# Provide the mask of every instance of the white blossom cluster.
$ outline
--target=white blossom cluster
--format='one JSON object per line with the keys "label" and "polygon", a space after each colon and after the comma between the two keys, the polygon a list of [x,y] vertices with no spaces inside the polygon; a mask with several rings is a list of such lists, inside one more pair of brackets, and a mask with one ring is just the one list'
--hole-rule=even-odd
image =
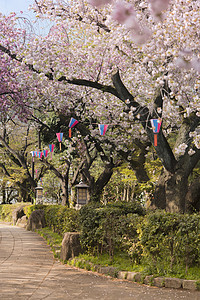
{"label": "white blossom cluster", "polygon": [[[83,79],[109,87],[114,87],[111,78],[114,71],[119,70],[123,82],[136,101],[142,106],[148,107],[150,113],[162,114],[163,129],[167,137],[174,133],[178,134],[185,117],[191,119],[193,115],[200,116],[200,78],[199,74],[200,44],[198,33],[200,29],[200,20],[199,15],[200,5],[199,1],[185,0],[174,0],[114,1],[93,0],[68,2],[63,0],[39,0],[33,6],[39,18],[49,18],[54,24],[48,35],[44,37],[33,36],[25,44],[21,43],[23,35],[16,35],[8,28],[13,26],[15,18],[7,20],[1,15],[1,27],[5,29],[0,41],[4,46],[11,45],[10,48],[14,53],[16,49],[18,58],[22,60],[22,64],[18,62],[12,63],[12,70],[17,73],[16,82],[22,90],[26,88],[28,95],[27,105],[32,109],[37,109],[41,107],[45,109],[52,107],[57,111],[69,116],[72,110],[80,121],[97,120],[89,128],[93,137],[99,137],[97,123],[109,124],[106,136],[98,138],[102,141],[107,138],[123,149],[130,147],[130,140],[138,139],[143,142],[147,140],[146,132],[139,122],[142,118],[142,111],[135,117],[135,108],[133,107],[126,111],[129,100],[124,103],[111,94],[83,85],[69,83],[76,79]],[[170,89],[170,93],[163,95],[163,107],[155,108],[155,99],[167,80]],[[199,134],[198,130],[194,130],[192,147],[200,148]],[[181,141],[175,153],[183,153],[186,149],[187,141]],[[37,72],[31,70],[26,66],[31,64]],[[50,74],[54,80],[49,80]],[[66,79],[60,81],[61,77]]]}

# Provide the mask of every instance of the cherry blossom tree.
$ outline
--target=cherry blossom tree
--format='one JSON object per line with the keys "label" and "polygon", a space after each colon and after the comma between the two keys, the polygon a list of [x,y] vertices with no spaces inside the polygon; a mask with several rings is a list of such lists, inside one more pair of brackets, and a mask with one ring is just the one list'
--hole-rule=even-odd
{"label": "cherry blossom tree", "polygon": [[[198,1],[188,0],[162,0],[117,2],[113,1],[73,1],[69,2],[62,0],[37,0],[33,8],[39,18],[49,18],[54,24],[47,37],[34,38],[27,43],[22,44],[22,34],[12,39],[7,37],[8,32],[1,39],[0,49],[6,59],[11,59],[15,65],[13,69],[20,78],[19,83],[21,88],[27,86],[32,87],[28,90],[29,96],[28,106],[35,110],[41,105],[41,98],[44,106],[53,106],[56,110],[64,112],[66,116],[70,116],[73,110],[83,123],[87,121],[91,136],[96,136],[97,131],[88,120],[95,119],[99,122],[111,125],[111,129],[107,136],[110,142],[116,144],[116,151],[127,151],[127,140],[138,141],[144,143],[151,142],[154,146],[154,136],[150,122],[151,118],[162,118],[162,126],[158,136],[158,146],[153,148],[163,164],[163,171],[157,186],[154,201],[156,207],[165,208],[169,211],[185,211],[188,186],[188,179],[200,159],[200,118],[199,87],[200,83],[199,72],[199,38],[198,33],[200,25],[198,14],[200,5]],[[3,23],[8,24],[7,20],[2,18]],[[101,142],[106,142],[102,137]],[[80,103],[75,99],[81,99]]]}
{"label": "cherry blossom tree", "polygon": [[[185,211],[185,198],[187,191],[187,182],[189,176],[199,160],[199,68],[198,53],[199,39],[198,34],[199,22],[198,17],[199,3],[195,1],[144,1],[121,3],[113,1],[112,5],[102,6],[104,1],[92,1],[97,7],[92,7],[81,1],[75,2],[70,6],[64,1],[38,1],[35,7],[42,18],[46,14],[54,20],[60,20],[61,24],[70,32],[69,28],[78,26],[87,33],[83,46],[74,39],[72,43],[74,63],[68,64],[68,77],[66,71],[59,74],[58,81],[70,84],[88,86],[107,92],[121,100],[126,104],[128,114],[124,115],[125,122],[132,121],[134,136],[142,140],[148,138],[153,144],[153,136],[149,119],[154,118],[162,118],[162,128],[158,136],[159,145],[155,149],[164,167],[155,196],[155,204],[171,211]],[[170,144],[169,139],[172,134],[176,134],[176,143]],[[142,125],[145,132],[139,128],[138,123]],[[99,94],[95,94],[95,98],[99,99]]]}

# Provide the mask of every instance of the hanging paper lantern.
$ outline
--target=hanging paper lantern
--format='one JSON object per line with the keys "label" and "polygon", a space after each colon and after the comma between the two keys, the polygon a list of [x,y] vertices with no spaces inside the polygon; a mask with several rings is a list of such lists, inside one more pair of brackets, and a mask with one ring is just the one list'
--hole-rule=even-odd
{"label": "hanging paper lantern", "polygon": [[71,128],[73,128],[78,122],[76,119],[72,118],[71,117],[69,124],[69,136],[71,139]]}
{"label": "hanging paper lantern", "polygon": [[99,126],[100,135],[105,135],[106,131],[108,127],[108,125],[99,124],[98,126]]}
{"label": "hanging paper lantern", "polygon": [[55,145],[54,144],[50,144],[49,147],[51,154],[51,161],[52,159],[52,154],[54,150]]}
{"label": "hanging paper lantern", "polygon": [[157,146],[157,133],[159,133],[162,121],[161,119],[152,119],[150,120],[151,124],[154,134],[154,146]]}
{"label": "hanging paper lantern", "polygon": [[43,150],[43,154],[45,158],[46,158],[48,154],[48,150]]}
{"label": "hanging paper lantern", "polygon": [[63,133],[56,133],[59,143],[60,149],[61,151],[61,144],[63,137]]}

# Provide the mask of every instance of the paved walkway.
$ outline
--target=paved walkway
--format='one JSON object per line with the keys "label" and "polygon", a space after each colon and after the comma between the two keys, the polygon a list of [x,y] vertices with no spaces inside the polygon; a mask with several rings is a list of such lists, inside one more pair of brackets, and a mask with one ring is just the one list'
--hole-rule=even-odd
{"label": "paved walkway", "polygon": [[200,292],[192,292],[181,290],[174,290],[162,288],[149,287],[135,283],[113,279],[90,272],[75,269],[65,265],[54,259],[51,251],[42,238],[36,234],[17,227],[4,224],[0,224],[0,299],[5,300],[12,299],[16,300],[21,299],[25,300],[29,299],[33,300],[45,299],[54,300],[65,299],[69,300],[74,299],[96,300],[94,299],[107,300],[169,300],[178,299],[196,300],[200,299]]}

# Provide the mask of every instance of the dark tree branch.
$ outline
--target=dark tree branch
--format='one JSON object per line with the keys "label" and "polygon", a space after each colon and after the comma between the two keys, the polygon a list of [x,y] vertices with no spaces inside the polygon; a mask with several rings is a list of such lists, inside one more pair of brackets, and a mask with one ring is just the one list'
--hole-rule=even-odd
{"label": "dark tree branch", "polygon": [[81,86],[85,86],[97,89],[103,92],[107,92],[115,96],[120,99],[120,95],[119,94],[115,88],[111,86],[101,84],[97,82],[92,81],[83,79],[78,79],[74,78],[70,80],[71,79],[68,79],[64,76],[61,77],[57,80],[60,81],[65,81],[70,84]]}
{"label": "dark tree branch", "polygon": [[53,172],[56,176],[57,177],[61,180],[63,180],[63,175],[50,163],[45,159],[43,159],[42,162],[49,170]]}
{"label": "dark tree branch", "polygon": [[0,163],[0,167],[2,168],[3,172],[6,176],[11,177],[8,171],[3,163]]}
{"label": "dark tree branch", "polygon": [[81,161],[81,162],[74,173],[73,178],[71,182],[72,186],[75,185],[75,184],[77,181],[78,176],[80,172],[80,171],[82,168],[85,162],[85,159]]}
{"label": "dark tree branch", "polygon": [[25,158],[24,155],[21,155],[12,149],[6,141],[0,136],[0,140],[9,153],[10,158],[19,166],[23,168],[25,170],[28,177],[28,179],[32,187],[34,187],[36,185],[34,180],[31,175],[29,171],[29,169]]}
{"label": "dark tree branch", "polygon": [[[152,117],[147,107],[143,107],[138,104],[134,99],[133,97],[128,91],[121,80],[118,70],[112,77],[113,83],[116,89],[120,95],[122,100],[129,108],[133,105],[136,109],[134,116],[140,114],[140,122],[145,130],[146,130],[148,136],[152,144],[154,144],[154,134],[151,128],[150,120]],[[171,149],[164,135],[163,136],[162,127],[160,131],[158,134],[158,140],[159,142],[157,147],[155,147],[158,156],[161,160],[163,165],[169,172],[174,173],[175,171],[175,167],[177,162]],[[160,95],[156,98],[157,103],[160,103],[161,99]],[[127,98],[130,102],[126,103]]]}

